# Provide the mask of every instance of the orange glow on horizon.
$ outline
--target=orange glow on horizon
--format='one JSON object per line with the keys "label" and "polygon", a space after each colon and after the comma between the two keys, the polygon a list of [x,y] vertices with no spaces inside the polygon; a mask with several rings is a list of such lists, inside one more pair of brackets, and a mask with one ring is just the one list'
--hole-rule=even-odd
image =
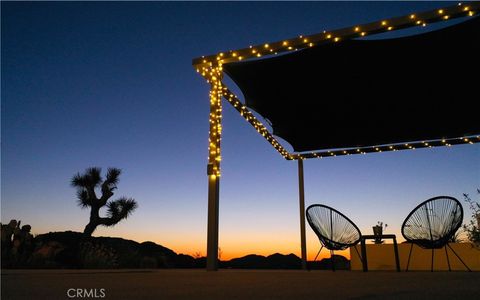
{"label": "orange glow on horizon", "polygon": [[[268,256],[277,253],[284,255],[293,254],[301,258],[299,235],[295,230],[287,232],[269,235],[265,232],[231,232],[220,234],[219,240],[219,244],[221,251],[221,261],[227,261],[235,258],[239,258],[252,254],[264,256]],[[157,228],[133,228],[125,224],[121,224],[117,227],[110,228],[100,227],[94,232],[94,236],[116,237],[135,241],[141,243],[146,241],[150,241],[170,249],[178,254],[183,254],[193,256],[206,256],[206,235],[184,231],[176,231],[174,232],[170,229],[161,230]],[[307,230],[307,260],[312,262],[320,248],[320,243],[314,233]],[[45,229],[43,226],[34,226],[33,234],[41,234],[52,231],[58,231],[73,230],[79,232],[83,231],[83,225],[80,227],[67,229],[58,227]],[[342,251],[335,251],[335,255],[341,255],[348,259],[357,254],[350,254],[350,249]],[[326,258],[330,258],[330,251],[324,247],[316,261]],[[391,233],[396,234],[398,244],[402,243],[403,239],[400,232],[393,232],[389,231],[385,233]],[[392,240],[386,240],[385,243],[392,243]],[[367,241],[368,244],[373,241]],[[366,232],[369,231],[360,229]]]}

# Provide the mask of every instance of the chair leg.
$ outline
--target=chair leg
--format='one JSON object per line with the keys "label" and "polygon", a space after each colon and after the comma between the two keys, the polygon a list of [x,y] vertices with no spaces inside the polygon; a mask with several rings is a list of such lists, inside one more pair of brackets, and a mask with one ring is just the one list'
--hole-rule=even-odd
{"label": "chair leg", "polygon": [[[450,264],[449,259],[447,248],[445,245],[444,249],[445,247],[445,250],[447,261],[449,272],[451,272],[451,268]],[[448,246],[448,243],[447,244]]]}
{"label": "chair leg", "polygon": [[434,258],[434,248],[432,248],[432,252],[431,267],[431,272],[433,272],[433,268]]}
{"label": "chair leg", "polygon": [[411,243],[411,246],[408,258],[406,269],[405,271],[408,272],[409,265],[412,251],[413,245],[413,243]]}
{"label": "chair leg", "polygon": [[315,257],[314,262],[315,262],[318,256],[323,248],[323,244]]}
{"label": "chair leg", "polygon": [[363,262],[363,259],[357,249],[356,245],[354,246],[353,246],[361,262]]}
{"label": "chair leg", "polygon": [[473,272],[472,271],[464,262],[459,256],[448,243],[447,245],[457,257],[468,270],[469,272]]}
{"label": "chair leg", "polygon": [[[316,260],[318,256],[322,250],[323,249],[323,245],[321,245],[321,247],[314,259],[315,260],[311,263],[313,264]],[[311,268],[310,267],[308,263],[308,260],[307,263],[307,269],[309,272]]]}
{"label": "chair leg", "polygon": [[331,259],[332,271],[335,271],[335,263],[334,252],[335,251],[331,250]]}

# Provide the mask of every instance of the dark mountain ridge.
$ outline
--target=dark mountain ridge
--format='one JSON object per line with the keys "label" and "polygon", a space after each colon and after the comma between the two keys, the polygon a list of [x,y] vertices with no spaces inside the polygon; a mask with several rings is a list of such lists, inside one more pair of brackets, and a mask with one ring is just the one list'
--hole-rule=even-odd
{"label": "dark mountain ridge", "polygon": [[[189,255],[179,254],[165,247],[149,241],[140,243],[135,241],[110,237],[85,237],[81,232],[64,231],[66,232],[52,232],[35,236],[32,252],[27,256],[20,256],[9,253],[2,253],[2,268],[97,268],[101,269],[118,268],[204,268],[206,264],[205,257],[195,258]],[[252,254],[226,261],[220,261],[220,268],[239,269],[301,269],[301,259],[293,254],[284,255],[276,253],[268,256],[264,256]],[[330,268],[330,258],[322,261],[308,264],[312,269],[325,268]],[[338,269],[345,269],[349,263],[343,256],[335,256],[335,263]]]}

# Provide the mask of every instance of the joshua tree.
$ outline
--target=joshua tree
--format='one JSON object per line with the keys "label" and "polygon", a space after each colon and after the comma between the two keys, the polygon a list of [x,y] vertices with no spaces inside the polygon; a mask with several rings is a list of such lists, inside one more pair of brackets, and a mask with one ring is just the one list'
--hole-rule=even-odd
{"label": "joshua tree", "polygon": [[[97,226],[101,225],[108,226],[113,226],[122,220],[127,218],[138,206],[136,201],[132,198],[122,197],[116,200],[108,200],[113,196],[113,192],[117,187],[121,170],[116,168],[109,168],[107,172],[105,180],[101,177],[101,168],[95,167],[86,169],[84,174],[77,173],[71,180],[71,185],[77,189],[78,205],[82,208],[86,208],[90,207],[90,221],[86,226],[84,230],[84,235],[91,236]],[[107,205],[107,217],[99,217],[99,209]],[[101,197],[98,198],[95,191],[97,189],[101,190]]]}

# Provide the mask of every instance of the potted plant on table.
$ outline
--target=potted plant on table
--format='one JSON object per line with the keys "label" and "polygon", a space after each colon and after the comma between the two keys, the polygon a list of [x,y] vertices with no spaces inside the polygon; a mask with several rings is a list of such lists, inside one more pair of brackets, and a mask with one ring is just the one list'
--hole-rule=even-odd
{"label": "potted plant on table", "polygon": [[388,224],[385,224],[384,226],[383,222],[379,221],[378,220],[377,225],[376,225],[371,228],[373,228],[374,236],[376,236],[375,240],[374,238],[374,243],[377,244],[382,244],[383,242],[384,241],[380,238],[383,234],[383,230],[387,228]]}

